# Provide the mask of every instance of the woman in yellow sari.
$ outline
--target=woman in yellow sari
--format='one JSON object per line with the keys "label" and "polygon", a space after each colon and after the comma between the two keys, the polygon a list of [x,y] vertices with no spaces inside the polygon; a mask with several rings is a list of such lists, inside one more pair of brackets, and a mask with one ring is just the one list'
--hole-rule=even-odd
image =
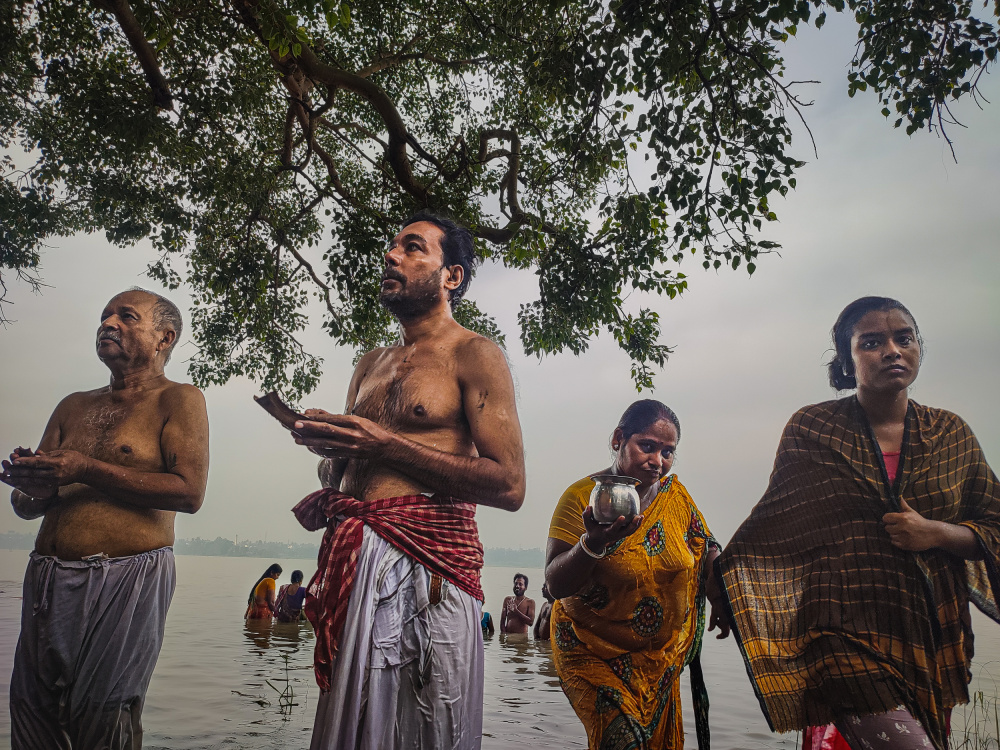
{"label": "woman in yellow sari", "polygon": [[248,604],[244,619],[251,620],[271,620],[275,610],[275,601],[276,581],[282,573],[282,567],[276,563],[271,565],[252,587],[248,599]]}
{"label": "woman in yellow sari", "polygon": [[641,400],[627,408],[613,434],[614,464],[601,472],[633,477],[639,482],[640,514],[629,522],[623,517],[608,525],[597,524],[587,503],[595,480],[586,477],[571,485],[560,499],[551,522],[547,548],[546,583],[556,601],[551,614],[551,637],[555,664],[562,687],[586,729],[591,750],[642,748],[648,750],[683,748],[679,674],[690,663],[699,747],[708,748],[707,700],[699,662],[706,590],[713,605],[709,630],[720,627],[720,638],[729,635],[728,621],[709,566],[720,551],[697,507],[676,476],[669,475],[681,428],[674,412],[656,400]]}

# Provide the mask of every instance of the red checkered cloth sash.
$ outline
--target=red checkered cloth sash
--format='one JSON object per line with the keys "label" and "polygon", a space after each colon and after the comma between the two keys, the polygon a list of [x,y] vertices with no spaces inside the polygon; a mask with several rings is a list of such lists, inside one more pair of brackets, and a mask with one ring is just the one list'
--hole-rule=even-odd
{"label": "red checkered cloth sash", "polygon": [[483,600],[480,576],[483,560],[483,548],[479,540],[473,504],[422,495],[402,496],[364,502],[329,488],[310,494],[292,509],[301,526],[311,531],[326,527],[318,558],[318,568],[308,586],[304,609],[316,632],[314,667],[318,685],[324,691],[330,690],[333,660],[347,616],[350,595],[355,578],[364,525],[401,551],[475,598]]}

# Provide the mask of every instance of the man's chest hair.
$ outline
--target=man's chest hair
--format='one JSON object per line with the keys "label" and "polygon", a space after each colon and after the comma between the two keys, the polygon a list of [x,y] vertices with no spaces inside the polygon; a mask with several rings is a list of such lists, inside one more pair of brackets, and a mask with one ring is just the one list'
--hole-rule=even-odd
{"label": "man's chest hair", "polygon": [[457,382],[454,364],[437,357],[420,356],[406,357],[397,355],[389,361],[380,362],[366,374],[360,384],[353,414],[372,420],[387,428],[413,427],[423,429],[453,426],[462,418],[462,395]]}
{"label": "man's chest hair", "polygon": [[75,450],[100,460],[125,465],[152,460],[158,463],[160,451],[160,436],[163,426],[157,405],[159,400],[151,394],[143,398],[116,401],[103,394],[83,402],[63,420],[60,448]]}

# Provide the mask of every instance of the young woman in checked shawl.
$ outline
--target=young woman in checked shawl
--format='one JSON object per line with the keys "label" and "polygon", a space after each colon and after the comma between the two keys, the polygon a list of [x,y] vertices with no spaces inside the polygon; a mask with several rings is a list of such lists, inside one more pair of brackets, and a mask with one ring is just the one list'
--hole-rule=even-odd
{"label": "young woman in checked shawl", "polygon": [[855,750],[946,747],[951,707],[967,702],[972,652],[969,600],[994,620],[1000,621],[996,598],[1000,581],[1000,487],[968,425],[958,415],[912,402],[906,395],[919,370],[922,345],[914,317],[896,300],[868,296],[851,303],[841,314],[833,330],[835,356],[830,365],[830,383],[839,390],[857,389],[856,395],[803,408],[791,418],[782,436],[768,489],[718,561],[739,642],[764,713],[774,731],[805,730],[805,747],[820,750],[848,746]]}

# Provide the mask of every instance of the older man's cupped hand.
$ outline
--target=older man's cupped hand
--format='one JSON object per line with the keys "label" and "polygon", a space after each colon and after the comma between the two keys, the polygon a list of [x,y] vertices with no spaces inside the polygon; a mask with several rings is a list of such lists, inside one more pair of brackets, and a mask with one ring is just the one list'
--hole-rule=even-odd
{"label": "older man's cupped hand", "polygon": [[43,499],[53,498],[57,493],[59,486],[77,480],[61,481],[60,472],[53,470],[53,465],[60,465],[59,457],[53,454],[70,453],[85,458],[74,451],[54,451],[50,453],[34,452],[29,448],[18,447],[9,456],[9,460],[0,461],[1,470],[0,481],[32,497]]}
{"label": "older man's cupped hand", "polygon": [[318,455],[328,458],[368,458],[383,454],[390,445],[394,435],[372,421],[364,418],[351,415],[332,414],[320,409],[309,409],[304,412],[309,421],[299,421],[295,423],[292,433],[296,443],[305,446]]}

